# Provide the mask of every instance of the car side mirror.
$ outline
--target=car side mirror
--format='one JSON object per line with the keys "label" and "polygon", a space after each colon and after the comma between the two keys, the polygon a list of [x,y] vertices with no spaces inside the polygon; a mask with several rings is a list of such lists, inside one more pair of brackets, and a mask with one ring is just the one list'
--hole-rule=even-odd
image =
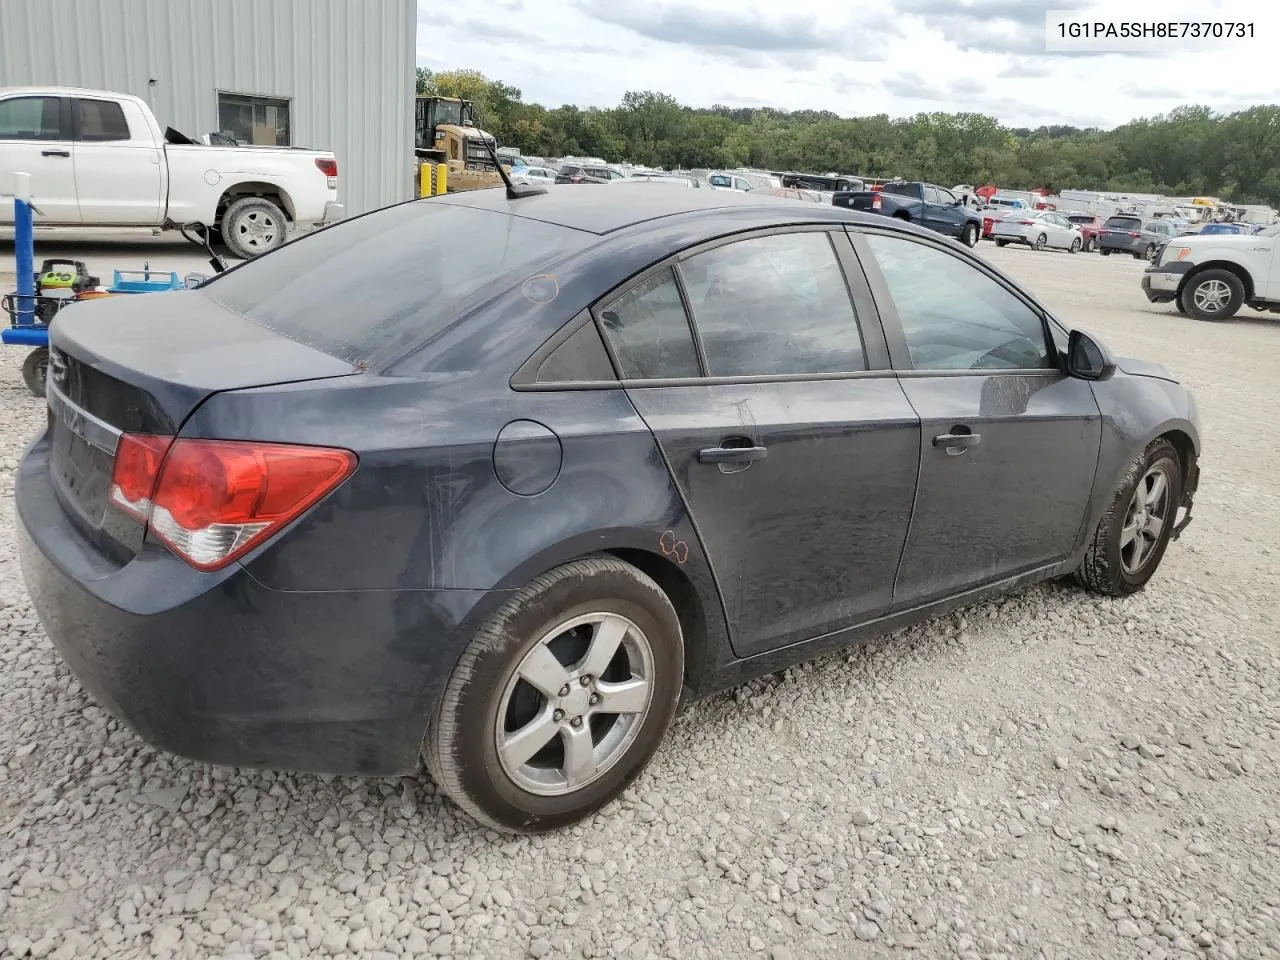
{"label": "car side mirror", "polygon": [[1116,370],[1116,364],[1108,349],[1100,342],[1079,330],[1072,330],[1069,335],[1067,353],[1067,373],[1074,378],[1092,381],[1103,381],[1111,378]]}

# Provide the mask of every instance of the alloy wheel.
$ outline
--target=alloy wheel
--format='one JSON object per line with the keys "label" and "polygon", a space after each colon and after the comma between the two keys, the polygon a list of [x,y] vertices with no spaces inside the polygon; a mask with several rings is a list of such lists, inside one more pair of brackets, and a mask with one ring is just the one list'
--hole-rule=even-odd
{"label": "alloy wheel", "polygon": [[521,789],[543,796],[561,796],[578,790],[605,774],[628,750],[642,726],[653,696],[654,657],[650,641],[634,622],[616,613],[592,613],[564,622],[544,634],[522,658],[499,699],[496,729],[497,756],[504,772]]}
{"label": "alloy wheel", "polygon": [[1127,508],[1120,536],[1121,563],[1125,572],[1134,576],[1143,569],[1154,554],[1166,524],[1170,520],[1169,479],[1164,465],[1156,465],[1146,472],[1138,484]]}
{"label": "alloy wheel", "polygon": [[1192,296],[1193,301],[1197,309],[1206,314],[1215,314],[1223,311],[1231,300],[1231,291],[1227,284],[1219,280],[1211,279],[1203,282],[1194,289]]}

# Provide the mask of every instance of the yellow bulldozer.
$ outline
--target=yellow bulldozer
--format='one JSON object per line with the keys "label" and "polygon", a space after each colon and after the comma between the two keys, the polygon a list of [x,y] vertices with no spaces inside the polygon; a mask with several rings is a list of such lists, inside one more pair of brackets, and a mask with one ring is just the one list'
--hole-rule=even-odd
{"label": "yellow bulldozer", "polygon": [[416,97],[415,146],[418,174],[417,193],[423,197],[503,185],[503,179],[491,155],[491,148],[496,150],[496,138],[480,129],[475,122],[472,102],[457,98],[434,96]]}

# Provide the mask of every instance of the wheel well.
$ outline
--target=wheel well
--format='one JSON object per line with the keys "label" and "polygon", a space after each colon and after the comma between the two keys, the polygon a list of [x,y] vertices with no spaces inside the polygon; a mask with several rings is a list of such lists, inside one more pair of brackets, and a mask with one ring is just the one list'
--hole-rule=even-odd
{"label": "wheel well", "polygon": [[910,214],[905,211],[898,211],[893,214],[893,218],[901,219],[910,222]]}
{"label": "wheel well", "polygon": [[640,549],[620,548],[605,552],[637,568],[654,580],[668,596],[680,621],[685,650],[685,684],[696,689],[705,664],[707,632],[705,612],[696,589],[683,571],[676,565],[667,559]]}
{"label": "wheel well", "polygon": [[1177,295],[1180,295],[1192,278],[1210,269],[1220,269],[1234,274],[1243,284],[1245,293],[1244,298],[1246,302],[1254,298],[1254,287],[1251,277],[1247,271],[1237,264],[1229,261],[1210,261],[1199,265],[1186,276],[1179,286]]}
{"label": "wheel well", "polygon": [[1174,429],[1169,431],[1162,435],[1162,439],[1169,441],[1177,450],[1182,468],[1184,489],[1192,468],[1195,463],[1196,457],[1195,447],[1191,439],[1184,431]]}
{"label": "wheel well", "polygon": [[295,210],[291,197],[276,184],[249,181],[236,184],[223,192],[216,207],[215,222],[219,225],[226,209],[233,203],[245,197],[255,196],[272,201],[282,209],[290,222],[295,222]]}

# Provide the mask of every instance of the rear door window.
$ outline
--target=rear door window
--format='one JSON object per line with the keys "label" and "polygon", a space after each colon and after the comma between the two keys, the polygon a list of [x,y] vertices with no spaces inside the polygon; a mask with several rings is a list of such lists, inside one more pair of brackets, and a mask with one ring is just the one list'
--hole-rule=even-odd
{"label": "rear door window", "polygon": [[75,140],[90,142],[102,142],[130,140],[130,131],[122,107],[116,102],[85,99],[75,99],[74,104],[75,132]]}
{"label": "rear door window", "polygon": [[720,246],[682,261],[680,268],[694,319],[702,342],[710,376],[803,375],[856,372],[867,369],[858,324],[839,261],[826,232],[804,232],[754,238]]}
{"label": "rear door window", "polygon": [[492,211],[432,201],[400,204],[335,224],[246,262],[206,283],[200,290],[217,303],[269,329],[355,364],[397,358],[451,325],[466,312],[540,274],[549,272],[558,260],[597,239],[594,234]]}

